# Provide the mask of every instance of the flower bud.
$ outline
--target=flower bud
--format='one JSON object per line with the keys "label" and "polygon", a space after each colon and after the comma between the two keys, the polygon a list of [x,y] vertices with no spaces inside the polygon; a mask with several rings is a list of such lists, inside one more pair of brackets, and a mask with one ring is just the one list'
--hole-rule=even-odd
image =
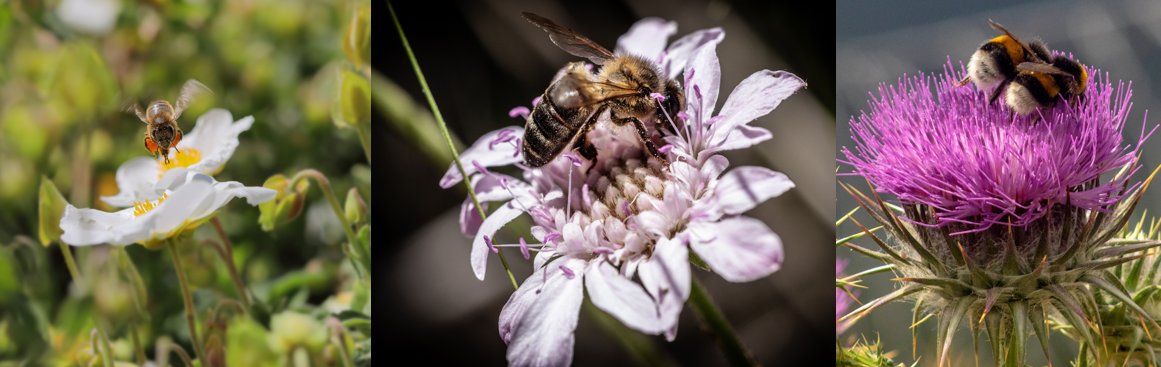
{"label": "flower bud", "polygon": [[371,94],[368,79],[350,70],[343,68],[340,72],[338,89],[332,107],[332,118],[337,127],[342,128],[356,126],[370,120],[370,100]]}
{"label": "flower bud", "polygon": [[204,347],[207,361],[206,366],[211,367],[221,367],[225,366],[225,353],[221,339],[218,335],[210,335]]}
{"label": "flower bud", "polygon": [[301,179],[294,189],[289,188],[291,182],[283,174],[277,174],[268,178],[262,187],[277,190],[275,199],[259,205],[260,214],[259,222],[264,231],[271,231],[278,226],[285,224],[293,220],[302,212],[306,191],[309,187],[309,182]]}
{"label": "flower bud", "polygon": [[58,241],[63,231],[60,227],[60,222],[65,208],[68,203],[63,197],[52,182],[44,176],[42,176],[39,192],[39,211],[38,215],[39,219],[39,238],[42,245],[47,246],[56,241]]}
{"label": "flower bud", "polygon": [[368,211],[366,202],[362,198],[358,191],[357,187],[352,187],[349,191],[346,199],[344,211],[347,219],[350,223],[356,225],[361,223],[366,219],[367,211]]}
{"label": "flower bud", "polygon": [[225,360],[229,366],[257,366],[261,367],[272,366],[277,366],[278,356],[268,348],[266,339],[270,336],[264,328],[253,320],[245,317],[238,317],[233,319],[226,333],[227,346],[225,350]]}
{"label": "flower bud", "polygon": [[319,321],[307,315],[291,311],[287,311],[273,316],[271,320],[271,332],[267,339],[270,348],[276,353],[281,354],[286,353],[298,347],[305,347],[313,353],[317,352],[327,343],[327,330]]}
{"label": "flower bud", "polygon": [[369,6],[364,6],[355,10],[351,19],[344,33],[342,44],[343,50],[348,60],[354,64],[357,68],[361,69],[364,62],[369,60],[370,41],[371,37],[370,30],[370,18],[371,10]]}

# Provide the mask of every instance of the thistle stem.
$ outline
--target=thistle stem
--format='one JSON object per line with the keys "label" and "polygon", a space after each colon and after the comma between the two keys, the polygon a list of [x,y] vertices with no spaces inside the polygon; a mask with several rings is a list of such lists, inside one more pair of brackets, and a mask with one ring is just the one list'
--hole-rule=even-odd
{"label": "thistle stem", "polygon": [[720,348],[732,366],[758,366],[750,353],[742,344],[733,328],[720,312],[710,297],[705,291],[697,277],[693,276],[691,280],[691,294],[689,298],[689,302],[696,312],[706,328],[712,332]]}
{"label": "thistle stem", "polygon": [[[422,88],[423,92],[431,107],[432,111],[444,137],[445,141],[452,153],[454,161],[460,172],[464,183],[475,206],[479,212],[482,220],[486,219],[486,215],[481,206],[471,185],[470,180],[458,156],[456,149],[440,112],[428,85],[412,50],[405,36],[400,23],[391,5],[390,1],[387,1],[388,8],[402,41],[404,47],[414,68]],[[519,286],[514,277],[507,262],[503,252],[497,252],[511,282],[516,290]]]}
{"label": "thistle stem", "polygon": [[296,174],[291,180],[289,187],[296,187],[299,181],[308,178],[313,178],[327,198],[329,203],[342,225],[348,239],[348,247],[342,248],[352,263],[353,267],[366,284],[370,285],[370,275],[363,272],[370,272],[370,269],[361,269],[354,257],[359,256],[358,251],[354,250],[356,243],[356,236],[352,228],[352,224],[347,220],[346,216],[335,195],[327,178],[319,171],[312,169],[304,169]]}
{"label": "thistle stem", "polygon": [[210,219],[221,240],[220,256],[222,256],[240,299],[241,302],[247,312],[249,312],[251,305],[249,295],[240,277],[235,265],[234,260],[232,245],[220,222],[216,216]]}
{"label": "thistle stem", "polygon": [[174,262],[176,272],[178,276],[185,304],[186,318],[193,347],[199,361],[206,361],[199,337],[197,331],[196,312],[195,312],[189,287],[181,257],[176,248],[175,240],[169,239],[166,245],[169,249]]}

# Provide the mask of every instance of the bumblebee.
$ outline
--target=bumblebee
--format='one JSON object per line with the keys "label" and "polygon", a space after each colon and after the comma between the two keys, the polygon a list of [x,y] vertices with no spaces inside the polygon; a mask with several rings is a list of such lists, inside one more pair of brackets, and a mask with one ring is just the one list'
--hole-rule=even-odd
{"label": "bumblebee", "polygon": [[[598,152],[586,136],[605,112],[609,112],[609,120],[618,127],[632,124],[639,138],[650,154],[664,164],[669,165],[652,141],[646,127],[650,124],[663,125],[665,111],[671,114],[684,109],[684,93],[675,80],[666,80],[663,73],[653,62],[634,55],[616,55],[580,34],[539,15],[523,12],[521,16],[548,32],[552,42],[568,53],[585,58],[600,66],[599,71],[590,72],[583,62],[570,63],[545,91],[528,117],[521,149],[526,163],[530,167],[543,166],[559,155],[570,141],[583,157],[591,161],[596,159]],[[650,97],[655,93],[665,96],[663,100]]]}
{"label": "bumblebee", "polygon": [[1075,101],[1082,97],[1087,85],[1088,77],[1087,72],[1083,65],[1073,60],[1063,56],[1050,56],[1046,63],[1025,62],[1017,66],[1019,74],[1013,81],[1006,94],[1005,103],[1016,113],[1022,115],[1028,114],[1041,107],[1053,106],[1061,99]]}
{"label": "bumblebee", "polygon": [[991,27],[1005,34],[985,42],[972,56],[968,65],[968,75],[962,80],[956,83],[957,86],[963,86],[972,81],[978,89],[983,90],[995,87],[988,100],[989,104],[993,103],[1004,89],[1019,76],[1017,66],[1026,62],[1042,62],[1052,57],[1045,43],[1035,39],[1031,44],[1026,44],[998,23],[989,20]]}

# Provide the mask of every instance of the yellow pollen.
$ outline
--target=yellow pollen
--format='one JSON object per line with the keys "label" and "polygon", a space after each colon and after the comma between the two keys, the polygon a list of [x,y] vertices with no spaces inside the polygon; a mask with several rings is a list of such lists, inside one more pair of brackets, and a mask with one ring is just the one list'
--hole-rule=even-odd
{"label": "yellow pollen", "polygon": [[199,151],[196,149],[189,148],[185,149],[177,150],[170,159],[168,164],[161,160],[157,163],[161,166],[159,169],[162,173],[172,168],[179,167],[187,167],[200,161],[201,156]]}
{"label": "yellow pollen", "polygon": [[141,202],[134,202],[134,215],[139,216],[147,212],[160,205],[164,200],[168,198],[168,194],[164,194],[163,198],[159,198],[156,203],[157,204],[153,203],[148,200]]}

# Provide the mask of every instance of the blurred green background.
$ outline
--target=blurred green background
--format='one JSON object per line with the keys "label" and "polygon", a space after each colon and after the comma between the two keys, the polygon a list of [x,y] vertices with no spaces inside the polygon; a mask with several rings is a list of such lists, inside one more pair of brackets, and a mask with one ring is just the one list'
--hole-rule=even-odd
{"label": "blurred green background", "polygon": [[[114,211],[97,198],[118,193],[114,173],[128,159],[149,154],[141,142],[146,126],[134,115],[118,111],[124,101],[175,100],[184,80],[197,79],[212,89],[183,114],[178,125],[188,134],[199,115],[212,108],[227,108],[236,120],[251,114],[256,120],[217,179],[260,187],[269,176],[313,168],[327,176],[340,202],[353,185],[370,204],[370,166],[354,128],[338,128],[331,118],[338,73],[343,67],[369,76],[369,65],[347,62],[341,41],[357,7],[370,7],[367,1],[248,0],[244,1],[122,1],[114,0],[0,1],[0,261],[0,268],[15,277],[0,276],[0,282],[19,289],[16,296],[0,300],[0,332],[0,359],[0,363],[43,354],[45,364],[71,365],[67,361],[88,337],[95,303],[112,319],[130,303],[116,276],[108,276],[109,245],[75,249],[86,284],[72,284],[58,247],[42,247],[37,239],[37,189],[42,175],[51,181],[72,205]],[[273,308],[350,302],[349,263],[339,246],[346,240],[338,220],[315,185],[308,193],[302,218],[265,233],[257,224],[259,210],[237,200],[217,214],[234,245],[235,261],[254,296],[284,301]],[[168,253],[127,246],[148,288],[147,316],[142,323],[143,342],[152,360],[154,339],[164,334],[189,347],[180,292]],[[195,246],[206,238],[218,239],[211,225],[203,225],[183,249],[201,316],[234,290],[220,258],[209,246]],[[125,343],[126,332],[115,323],[114,343]],[[113,345],[117,355],[132,354],[132,348]],[[92,297],[105,291],[117,296],[108,300]],[[286,300],[269,294],[286,290]]]}

